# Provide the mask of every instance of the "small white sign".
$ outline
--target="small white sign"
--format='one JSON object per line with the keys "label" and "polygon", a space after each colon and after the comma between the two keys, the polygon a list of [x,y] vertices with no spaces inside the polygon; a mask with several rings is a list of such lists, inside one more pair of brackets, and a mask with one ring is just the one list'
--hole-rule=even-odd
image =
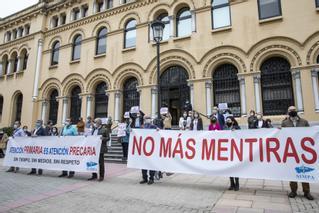
{"label": "small white sign", "polygon": [[226,103],[219,103],[218,106],[219,110],[224,110],[228,109],[228,104]]}
{"label": "small white sign", "polygon": [[130,112],[134,114],[139,113],[140,109],[139,110],[139,106],[133,106],[132,108],[131,106]]}
{"label": "small white sign", "polygon": [[125,112],[124,117],[125,118],[130,118],[130,112]]}
{"label": "small white sign", "polygon": [[119,123],[118,126],[118,130],[117,135],[118,137],[122,137],[126,136],[126,128],[127,124],[125,123]]}
{"label": "small white sign", "polygon": [[163,115],[168,113],[168,108],[166,107],[164,107],[160,109],[160,114]]}

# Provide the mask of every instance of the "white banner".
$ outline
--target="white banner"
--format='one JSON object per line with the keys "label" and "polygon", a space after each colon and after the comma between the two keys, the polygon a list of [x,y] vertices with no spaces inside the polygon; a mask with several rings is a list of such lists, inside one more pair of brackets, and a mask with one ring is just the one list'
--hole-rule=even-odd
{"label": "white banner", "polygon": [[48,137],[20,137],[12,138],[9,140],[3,165],[6,166],[11,166],[25,168],[36,168],[49,170],[85,172],[97,172],[99,167],[98,165],[101,142],[100,136],[91,136],[87,137],[83,136],[76,136],[56,137],[50,136]]}
{"label": "white banner", "polygon": [[319,178],[318,149],[319,151],[319,127],[307,127],[303,128],[296,128],[245,130],[225,131],[182,131],[146,130],[134,129],[130,136],[128,167],[142,169],[170,172],[209,175],[219,176],[279,180],[307,182],[318,182]]}

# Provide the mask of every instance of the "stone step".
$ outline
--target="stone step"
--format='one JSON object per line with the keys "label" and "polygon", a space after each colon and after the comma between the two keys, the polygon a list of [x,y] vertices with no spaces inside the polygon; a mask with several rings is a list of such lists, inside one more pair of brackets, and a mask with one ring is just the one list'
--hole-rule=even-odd
{"label": "stone step", "polygon": [[123,154],[121,153],[107,153],[106,152],[105,157],[110,158],[122,158],[123,156]]}
{"label": "stone step", "polygon": [[128,161],[123,161],[122,158],[109,158],[105,157],[105,162],[109,163],[113,163],[126,164],[127,162]]}

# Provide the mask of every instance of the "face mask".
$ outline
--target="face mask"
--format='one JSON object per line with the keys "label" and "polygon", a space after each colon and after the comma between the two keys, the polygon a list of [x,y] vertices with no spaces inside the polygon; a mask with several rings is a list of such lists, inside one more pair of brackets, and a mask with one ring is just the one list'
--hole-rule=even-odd
{"label": "face mask", "polygon": [[228,122],[225,124],[229,127],[233,126],[232,125],[232,122]]}
{"label": "face mask", "polygon": [[218,121],[216,119],[212,119],[211,121],[212,123],[216,123]]}
{"label": "face mask", "polygon": [[193,116],[196,118],[200,117],[196,114]]}
{"label": "face mask", "polygon": [[17,129],[18,127],[18,125],[14,124],[14,129]]}
{"label": "face mask", "polygon": [[183,117],[187,117],[187,114],[183,114]]}
{"label": "face mask", "polygon": [[261,120],[262,117],[261,116],[257,116],[257,119],[260,120]]}
{"label": "face mask", "polygon": [[27,129],[22,130],[25,132],[27,132]]}
{"label": "face mask", "polygon": [[151,122],[151,120],[150,119],[146,119],[145,122],[145,124],[150,124]]}
{"label": "face mask", "polygon": [[251,113],[250,116],[254,116],[254,113]]}
{"label": "face mask", "polygon": [[42,126],[41,125],[40,123],[36,123],[36,127],[38,128]]}
{"label": "face mask", "polygon": [[65,122],[64,124],[65,126],[69,126],[70,124],[70,122]]}
{"label": "face mask", "polygon": [[56,129],[53,129],[52,132],[55,133],[57,132]]}
{"label": "face mask", "polygon": [[297,116],[297,112],[295,111],[291,111],[287,114],[291,117],[296,117]]}

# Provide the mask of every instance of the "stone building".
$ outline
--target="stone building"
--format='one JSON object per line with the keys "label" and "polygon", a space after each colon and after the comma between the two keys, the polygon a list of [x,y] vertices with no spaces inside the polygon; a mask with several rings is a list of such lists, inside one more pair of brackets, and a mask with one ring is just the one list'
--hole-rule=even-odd
{"label": "stone building", "polygon": [[226,102],[241,124],[246,124],[247,115],[251,109],[261,112],[275,122],[282,120],[289,105],[296,105],[300,114],[314,124],[319,120],[318,74],[319,70],[319,0],[311,0],[162,0],[40,0],[37,4],[0,20],[0,127],[9,126],[16,120],[21,120],[23,124],[32,125],[36,119],[53,120],[59,127],[67,117],[77,118],[89,116],[100,117],[112,116],[115,121],[121,120],[124,112],[137,105],[146,113],[155,116],[157,107],[156,70],[156,47],[153,41],[150,24],[155,18],[165,22],[164,38],[161,44],[161,102],[167,104],[176,124],[186,100],[190,100],[195,110],[209,116],[213,105]]}

